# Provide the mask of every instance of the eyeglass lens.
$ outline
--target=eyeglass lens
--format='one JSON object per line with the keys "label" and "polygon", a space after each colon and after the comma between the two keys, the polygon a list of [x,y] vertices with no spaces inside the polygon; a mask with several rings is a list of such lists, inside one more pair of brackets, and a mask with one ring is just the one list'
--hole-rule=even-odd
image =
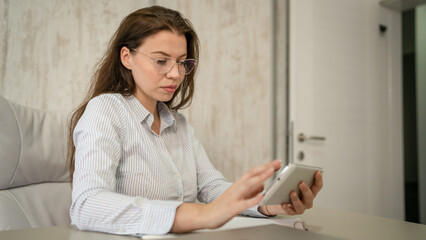
{"label": "eyeglass lens", "polygon": [[175,62],[171,59],[167,59],[166,61],[158,60],[156,61],[157,65],[158,72],[161,73],[167,73],[173,68],[175,64],[178,64],[178,67],[180,74],[185,75],[187,75],[194,69],[195,65],[195,60],[193,59],[188,59],[181,61],[177,63]]}
{"label": "eyeglass lens", "polygon": [[169,58],[163,60],[161,59],[155,59],[142,52],[137,49],[132,49],[135,51],[150,59],[156,64],[157,70],[160,74],[168,73],[174,66],[176,64],[178,64],[178,69],[180,74],[185,75],[187,75],[191,73],[191,72],[194,68],[196,64],[196,59],[187,59],[177,62],[176,61]]}

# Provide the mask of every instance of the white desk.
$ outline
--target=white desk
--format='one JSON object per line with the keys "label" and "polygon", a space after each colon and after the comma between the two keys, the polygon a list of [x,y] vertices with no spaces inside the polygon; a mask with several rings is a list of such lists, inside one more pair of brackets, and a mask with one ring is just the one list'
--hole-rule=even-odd
{"label": "white desk", "polygon": [[412,223],[390,219],[344,211],[318,207],[316,207],[306,212],[302,217],[305,221],[306,225],[310,231],[326,234],[332,236],[348,239],[372,239],[376,240],[383,239],[389,240],[394,239],[417,239],[426,240],[426,225]]}
{"label": "white desk", "polygon": [[[371,239],[378,240],[383,239],[390,240],[413,239],[426,240],[426,225],[417,224],[349,212],[324,208],[317,206],[310,210],[300,217],[304,220],[306,225],[311,232],[315,232],[339,238],[350,239],[361,239],[366,240]],[[55,239],[68,240],[119,240],[138,239],[134,237],[122,236],[93,232],[79,231],[70,226],[58,226],[52,227],[18,230],[6,231],[0,231],[0,240],[19,240],[23,239],[36,240],[51,240]],[[246,226],[263,225],[271,223],[271,219],[247,219],[241,220],[235,219],[227,225],[224,225],[225,229],[235,227],[241,225],[241,227]]]}

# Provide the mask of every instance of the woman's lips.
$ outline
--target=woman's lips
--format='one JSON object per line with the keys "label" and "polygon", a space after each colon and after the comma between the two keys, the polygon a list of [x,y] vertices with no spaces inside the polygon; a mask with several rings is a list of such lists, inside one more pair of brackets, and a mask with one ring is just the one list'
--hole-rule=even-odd
{"label": "woman's lips", "polygon": [[168,93],[174,93],[176,91],[177,87],[176,85],[168,85],[170,86],[165,86],[161,88]]}

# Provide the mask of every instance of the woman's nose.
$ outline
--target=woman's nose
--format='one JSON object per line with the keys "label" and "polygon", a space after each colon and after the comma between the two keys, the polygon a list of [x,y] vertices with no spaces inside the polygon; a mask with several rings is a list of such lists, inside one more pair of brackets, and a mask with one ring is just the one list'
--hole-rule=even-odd
{"label": "woman's nose", "polygon": [[176,63],[175,62],[170,70],[167,74],[168,77],[172,78],[176,78],[176,79],[180,77],[181,75],[179,68],[179,64]]}

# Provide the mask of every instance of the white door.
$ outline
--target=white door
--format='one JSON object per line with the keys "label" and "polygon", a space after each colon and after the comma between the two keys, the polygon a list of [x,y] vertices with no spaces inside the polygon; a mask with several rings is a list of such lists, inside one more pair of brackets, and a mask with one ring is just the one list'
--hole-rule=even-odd
{"label": "white door", "polygon": [[[289,59],[290,109],[289,120],[292,131],[290,161],[297,163],[320,166],[325,169],[324,177],[325,185],[316,202],[318,205],[404,220],[401,94],[401,69],[400,14],[380,7],[377,0],[350,1],[334,0],[291,0],[290,4],[289,31],[290,40]],[[380,23],[387,28],[385,32],[380,32]],[[305,141],[298,140],[299,134],[304,134]]]}

